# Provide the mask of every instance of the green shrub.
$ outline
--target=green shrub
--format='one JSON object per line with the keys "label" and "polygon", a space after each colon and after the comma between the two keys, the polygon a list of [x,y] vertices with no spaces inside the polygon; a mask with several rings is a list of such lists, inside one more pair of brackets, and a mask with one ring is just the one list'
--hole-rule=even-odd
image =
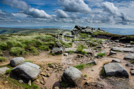
{"label": "green shrub", "polygon": [[103,67],[100,73],[101,76],[106,77],[106,75],[104,67]]}
{"label": "green shrub", "polygon": [[48,51],[49,50],[49,46],[47,45],[43,45],[38,48],[41,50]]}
{"label": "green shrub", "polygon": [[98,53],[97,56],[99,58],[103,57],[107,54],[103,53]]}
{"label": "green shrub", "polygon": [[36,48],[32,46],[32,47],[29,48],[29,51],[34,55],[39,55],[39,50],[36,49],[38,48]]}
{"label": "green shrub", "polygon": [[83,54],[88,54],[82,49],[86,48],[88,48],[83,45],[79,45],[77,48],[77,52]]}
{"label": "green shrub", "polygon": [[14,56],[20,56],[25,54],[26,52],[24,51],[26,50],[20,47],[12,47],[10,50],[10,54]]}
{"label": "green shrub", "polygon": [[0,62],[3,62],[7,59],[5,57],[0,57]]}
{"label": "green shrub", "polygon": [[1,50],[5,50],[8,49],[8,46],[6,42],[0,42],[0,48]]}

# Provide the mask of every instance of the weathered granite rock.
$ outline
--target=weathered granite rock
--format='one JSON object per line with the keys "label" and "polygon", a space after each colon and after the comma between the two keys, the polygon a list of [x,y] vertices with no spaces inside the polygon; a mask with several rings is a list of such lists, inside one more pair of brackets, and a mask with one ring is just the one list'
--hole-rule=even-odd
{"label": "weathered granite rock", "polygon": [[109,54],[110,55],[118,54],[116,52],[111,50]]}
{"label": "weathered granite rock", "polygon": [[4,75],[9,68],[7,67],[4,67],[0,68],[0,75]]}
{"label": "weathered granite rock", "polygon": [[129,67],[133,67],[133,64],[129,63],[127,63],[126,66]]}
{"label": "weathered granite rock", "polygon": [[52,49],[51,53],[54,54],[60,54],[64,51],[62,50],[64,49],[56,47]]}
{"label": "weathered granite rock", "polygon": [[112,62],[120,63],[122,61],[119,59],[113,59]]}
{"label": "weathered granite rock", "polygon": [[11,77],[15,78],[20,80],[21,79],[26,82],[30,81],[28,80],[32,80],[36,79],[40,72],[40,66],[37,65],[29,62],[24,62],[26,63],[23,63],[15,67],[11,72]]}
{"label": "weathered granite rock", "polygon": [[80,80],[82,76],[82,74],[78,69],[73,67],[71,67],[67,68],[64,72],[62,77],[62,81],[63,81],[67,83],[72,85],[73,86],[77,85],[77,84]]}
{"label": "weathered granite rock", "polygon": [[134,48],[124,48],[118,47],[114,47],[110,50],[114,51],[127,52],[134,52]]}
{"label": "weathered granite rock", "polygon": [[110,64],[105,64],[104,67],[106,75],[107,76],[111,76],[120,77],[124,77],[128,78],[129,76],[128,72],[126,70],[121,64],[117,63],[108,63]]}
{"label": "weathered granite rock", "polygon": [[13,58],[10,62],[10,64],[13,68],[14,67],[24,62],[26,60],[22,57],[17,57]]}
{"label": "weathered granite rock", "polygon": [[124,59],[127,60],[134,60],[134,54],[130,53],[126,55],[125,55]]}

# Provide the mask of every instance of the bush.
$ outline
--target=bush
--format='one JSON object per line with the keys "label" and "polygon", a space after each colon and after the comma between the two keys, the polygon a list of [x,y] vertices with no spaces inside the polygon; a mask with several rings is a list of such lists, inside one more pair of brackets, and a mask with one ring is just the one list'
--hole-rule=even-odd
{"label": "bush", "polygon": [[29,48],[29,51],[34,55],[39,55],[39,51],[36,49],[38,48],[36,48],[32,46],[32,47]]}
{"label": "bush", "polygon": [[40,46],[39,48],[40,50],[49,51],[49,46],[47,45],[43,45],[45,46]]}
{"label": "bush", "polygon": [[10,54],[14,56],[20,56],[25,54],[26,52],[24,51],[26,50],[20,47],[12,47],[10,51]]}
{"label": "bush", "polygon": [[5,57],[0,57],[0,62],[3,62],[7,59]]}
{"label": "bush", "polygon": [[5,50],[8,49],[8,46],[6,42],[0,42],[0,48],[1,50]]}

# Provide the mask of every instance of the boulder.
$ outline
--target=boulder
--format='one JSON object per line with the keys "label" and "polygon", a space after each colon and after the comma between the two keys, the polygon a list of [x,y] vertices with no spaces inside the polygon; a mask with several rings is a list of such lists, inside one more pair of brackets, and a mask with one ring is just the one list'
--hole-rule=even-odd
{"label": "boulder", "polygon": [[77,85],[77,84],[80,80],[82,78],[82,74],[78,69],[73,67],[68,67],[70,68],[67,68],[64,72],[62,76],[62,81],[63,81],[73,86]]}
{"label": "boulder", "polygon": [[21,80],[23,80],[25,82],[29,82],[27,81],[36,79],[40,72],[40,66],[37,65],[29,62],[24,62],[26,63],[23,63],[19,65],[14,68],[13,69],[11,72],[11,77]]}
{"label": "boulder", "polygon": [[133,64],[129,63],[127,63],[126,66],[129,67],[133,67]]}
{"label": "boulder", "polygon": [[54,54],[61,54],[63,51],[64,50],[60,47],[61,48],[56,47],[52,49],[51,53]]}
{"label": "boulder", "polygon": [[7,67],[1,67],[0,70],[0,75],[4,75],[9,68]]}
{"label": "boulder", "polygon": [[24,62],[26,60],[22,57],[17,57],[13,58],[10,62],[10,64],[13,68],[14,67]]}
{"label": "boulder", "polygon": [[118,54],[116,52],[111,50],[109,54],[110,55]]}
{"label": "boulder", "polygon": [[114,47],[110,50],[114,51],[127,52],[134,52],[134,48],[124,48],[118,47]]}
{"label": "boulder", "polygon": [[134,60],[134,54],[130,53],[126,55],[125,55],[124,59],[127,60]]}
{"label": "boulder", "polygon": [[128,72],[126,70],[121,64],[117,63],[108,63],[110,64],[105,64],[104,67],[104,71],[105,69],[106,76],[111,76],[120,77],[124,77],[128,78],[129,76]]}

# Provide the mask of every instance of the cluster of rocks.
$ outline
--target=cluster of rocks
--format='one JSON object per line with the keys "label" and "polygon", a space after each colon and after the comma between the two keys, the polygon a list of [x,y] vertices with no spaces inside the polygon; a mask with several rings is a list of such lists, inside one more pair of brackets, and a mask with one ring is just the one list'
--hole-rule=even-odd
{"label": "cluster of rocks", "polygon": [[[89,33],[89,34],[93,32],[97,32],[95,31],[100,30],[100,28],[96,29],[88,26],[87,27],[83,27],[76,25],[73,30],[72,33],[76,35],[80,33]],[[101,31],[103,31],[102,29]]]}
{"label": "cluster of rocks", "polygon": [[[40,72],[40,66],[37,65],[29,62],[25,62],[25,59],[22,57],[15,57],[17,58],[13,58],[10,62],[10,66],[13,67],[14,67],[11,72],[10,75],[10,77],[12,77],[18,80],[20,80],[24,82],[27,82],[35,80],[38,76]],[[0,68],[0,74],[5,74],[8,69],[9,71],[9,68],[7,67],[2,67],[4,68]]]}

